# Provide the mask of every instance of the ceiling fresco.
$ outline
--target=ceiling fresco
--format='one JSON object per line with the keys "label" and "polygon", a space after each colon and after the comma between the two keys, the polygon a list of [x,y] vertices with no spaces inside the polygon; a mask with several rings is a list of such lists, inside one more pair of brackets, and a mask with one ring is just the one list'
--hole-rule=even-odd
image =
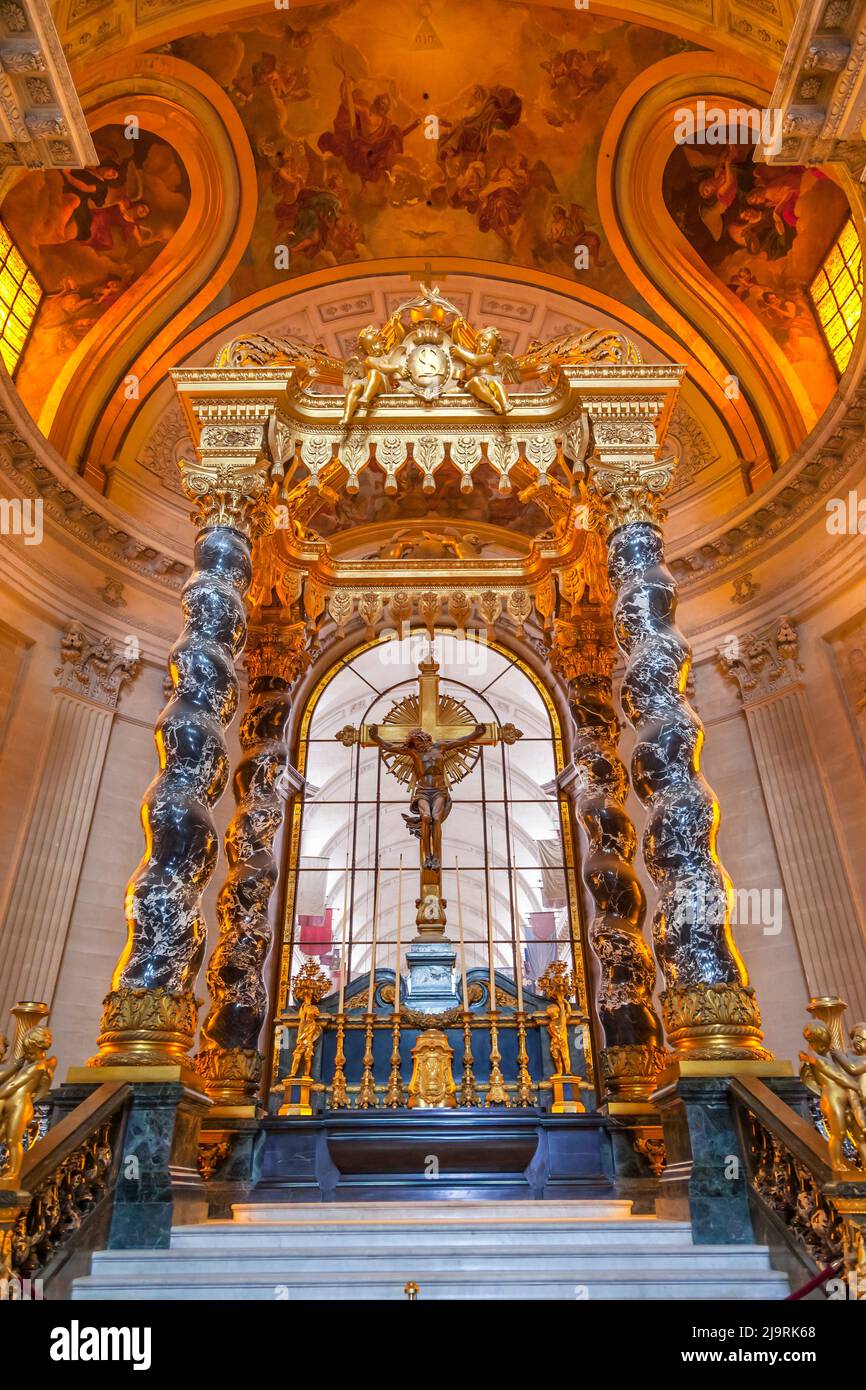
{"label": "ceiling fresco", "polygon": [[[367,276],[417,283],[431,262],[449,286],[469,275],[490,287],[480,308],[510,339],[525,329],[506,306],[554,293],[582,324],[612,323],[642,344],[647,360],[680,360],[687,368],[683,417],[697,442],[678,475],[681,487],[708,472],[723,495],[761,483],[808,433],[837,390],[838,374],[818,326],[807,288],[846,214],[846,197],[830,172],[753,165],[749,149],[674,146],[674,104],[712,93],[717,72],[730,103],[770,92],[784,41],[775,34],[758,41],[732,1],[716,23],[699,27],[704,1],[581,9],[510,0],[417,0],[401,6],[366,0],[290,4],[139,0],[134,4],[75,0],[57,6],[67,51],[102,163],[92,171],[24,174],[4,197],[0,214],[46,293],[15,377],[22,398],[51,442],[95,487],[122,488],[124,470],[149,486],[156,473],[173,500],[177,449],[185,447],[171,418],[168,371],[240,333],[294,322],[297,301],[314,290],[322,300],[310,323],[310,342],[328,337],[341,355],[351,355],[362,320],[351,285]],[[139,101],[146,114],[139,140],[128,140],[112,119]],[[731,403],[722,390],[727,370],[743,377],[742,400]],[[545,518],[520,515],[515,524],[536,535]],[[141,398],[124,394],[130,374],[141,383]],[[82,55],[90,44],[103,51],[88,67]],[[773,24],[784,32],[787,17],[775,4]],[[457,516],[465,497],[441,502]],[[492,496],[491,513],[515,504]],[[321,515],[323,529],[347,523]]]}
{"label": "ceiling fresco", "polygon": [[[258,179],[258,213],[249,251],[229,283],[233,298],[317,268],[394,255],[456,255],[535,267],[584,282],[626,301],[639,302],[607,245],[596,202],[595,182],[599,137],[623,87],[648,66],[686,47],[679,37],[594,15],[555,10],[481,0],[471,6],[443,5],[387,9],[367,1],[340,3],[236,24],[217,33],[195,34],[172,43],[170,52],[203,70],[223,88],[237,109],[254,150]],[[585,268],[575,268],[575,246],[585,246]]]}
{"label": "ceiling fresco", "polygon": [[819,409],[826,405],[836,389],[836,375],[808,296],[808,287],[848,214],[848,203],[841,189],[819,169],[754,165],[749,147],[727,145],[679,146],[666,167],[662,193],[673,220],[718,279],[767,330],[780,345]]}
{"label": "ceiling fresco", "polygon": [[30,411],[35,415],[60,367],[109,307],[137,282],[168,244],[186,214],[191,194],[186,172],[171,145],[143,129],[136,139],[127,139],[124,126],[112,125],[97,129],[93,136],[100,164],[84,170],[36,172],[25,175],[8,194],[0,208],[0,215],[45,292],[38,320],[15,379],[19,391]]}

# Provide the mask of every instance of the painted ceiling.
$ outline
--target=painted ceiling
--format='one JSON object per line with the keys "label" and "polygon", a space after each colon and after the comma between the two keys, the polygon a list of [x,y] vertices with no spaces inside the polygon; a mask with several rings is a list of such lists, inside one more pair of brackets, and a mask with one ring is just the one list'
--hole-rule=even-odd
{"label": "painted ceiling", "polygon": [[[4,192],[0,215],[44,289],[44,300],[15,379],[27,407],[69,462],[105,491],[120,488],[124,505],[155,480],[143,459],[184,449],[172,432],[171,366],[211,360],[216,345],[239,332],[305,320],[309,338],[345,355],[366,315],[365,295],[382,305],[431,272],[474,302],[523,305],[517,317],[499,319],[514,347],[529,335],[528,320],[615,324],[640,342],[648,360],[680,360],[688,366],[676,443],[691,459],[681,482],[714,465],[723,497],[755,487],[795,449],[833,399],[839,379],[809,299],[808,287],[849,211],[835,171],[759,166],[745,147],[678,147],[673,138],[675,109],[700,97],[735,106],[761,103],[771,89],[791,17],[788,3],[598,4],[589,9],[535,3],[345,0],[323,5],[144,0],[64,0],[57,19],[101,161],[82,173],[26,173]],[[166,474],[162,502],[182,506]],[[558,308],[536,314],[531,305],[544,299]]]}

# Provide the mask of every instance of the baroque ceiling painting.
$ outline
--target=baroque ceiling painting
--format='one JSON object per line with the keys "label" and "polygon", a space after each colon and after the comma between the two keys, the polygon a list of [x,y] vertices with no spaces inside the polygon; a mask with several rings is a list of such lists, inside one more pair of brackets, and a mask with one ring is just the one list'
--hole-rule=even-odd
{"label": "baroque ceiling painting", "polygon": [[15,381],[24,400],[35,415],[60,367],[109,308],[126,293],[155,262],[183,221],[191,195],[185,170],[169,143],[143,129],[131,140],[123,126],[109,125],[92,132],[99,163],[87,169],[29,173],[14,186],[0,206],[0,215],[43,289],[44,296],[37,325]]}
{"label": "baroque ceiling painting", "polygon": [[748,146],[724,144],[680,147],[672,154],[664,175],[664,201],[677,226],[719,280],[773,336],[799,374],[816,406],[823,409],[835,390],[836,376],[807,291],[831,244],[848,215],[848,203],[842,190],[821,170],[792,166],[776,168],[754,163]]}
{"label": "baroque ceiling painting", "polygon": [[[224,88],[240,114],[255,153],[259,182],[259,212],[248,256],[233,278],[232,293],[240,295],[283,277],[275,263],[275,244],[288,248],[291,273],[382,256],[455,254],[543,268],[573,280],[576,244],[585,245],[591,281],[626,296],[630,290],[606,244],[594,190],[598,140],[618,94],[647,63],[681,50],[683,41],[653,30],[595,16],[582,16],[578,47],[572,14],[483,0],[474,6],[408,7],[384,19],[370,3],[350,3],[297,11],[179,40],[171,51],[201,68]],[[502,39],[495,48],[488,41],[493,31]]]}
{"label": "baroque ceiling painting", "polygon": [[[336,0],[332,4],[246,5],[241,14],[184,3],[106,7],[76,4],[68,12],[70,60],[96,36],[111,56],[85,77],[94,111],[95,167],[24,173],[4,195],[0,215],[43,294],[15,373],[21,395],[51,439],[99,487],[120,486],[116,468],[163,478],[165,496],[179,500],[176,462],[187,446],[165,383],[170,366],[206,361],[235,330],[284,332],[349,358],[375,298],[361,289],[296,313],[302,294],[346,270],[360,287],[363,267],[404,280],[383,293],[386,312],[435,260],[434,276],[461,305],[472,287],[458,278],[499,267],[500,291],[476,296],[476,310],[498,320],[507,352],[603,321],[641,342],[645,357],[684,361],[689,371],[670,444],[681,458],[680,483],[706,473],[759,480],[806,434],[834,394],[839,375],[808,290],[846,216],[847,199],[832,169],[754,163],[748,146],[674,145],[672,112],[660,128],[645,95],[712,66],[697,20],[676,25],[610,5],[607,12],[485,0],[471,6],[426,1],[385,11],[372,0]],[[134,94],[139,72],[175,76],[185,95],[172,116],[131,140],[125,127],[96,119],[106,99],[119,100],[115,80]],[[768,36],[743,19],[738,28],[752,46],[736,102],[757,89]],[[457,516],[481,502],[417,496],[379,503]],[[494,494],[488,510],[501,518],[514,507],[526,535],[543,531],[544,517]],[[743,352],[742,397],[732,410],[721,383]],[[559,307],[541,315],[518,289],[557,293]],[[225,192],[233,163],[242,207],[232,225]],[[724,327],[708,307],[720,289],[732,304]],[[618,165],[617,146],[633,130],[635,157]],[[764,380],[768,347],[786,394]],[[633,192],[651,165],[650,209]],[[89,335],[101,319],[115,329],[101,344]],[[141,384],[140,398],[125,395],[130,375]],[[340,529],[323,508],[318,525]],[[184,14],[180,36],[169,13]]]}

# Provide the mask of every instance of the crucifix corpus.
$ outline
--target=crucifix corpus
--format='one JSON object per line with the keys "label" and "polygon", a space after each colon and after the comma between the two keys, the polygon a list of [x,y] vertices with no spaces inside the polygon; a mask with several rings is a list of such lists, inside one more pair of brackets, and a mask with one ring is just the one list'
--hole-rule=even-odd
{"label": "crucifix corpus", "polygon": [[470,710],[460,699],[440,693],[438,663],[431,658],[419,662],[418,690],[398,701],[380,724],[344,727],[335,737],[346,746],[377,747],[388,772],[409,788],[409,812],[403,816],[410,834],[420,839],[420,874],[416,921],[420,942],[445,942],[446,903],[442,893],[442,827],[452,808],[450,788],[475,768],[483,746],[515,743],[523,734],[512,724],[485,723],[474,720]]}

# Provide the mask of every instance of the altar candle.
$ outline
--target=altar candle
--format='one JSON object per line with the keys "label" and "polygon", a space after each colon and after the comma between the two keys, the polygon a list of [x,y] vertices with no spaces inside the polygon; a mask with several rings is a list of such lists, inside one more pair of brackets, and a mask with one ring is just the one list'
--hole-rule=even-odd
{"label": "altar candle", "polygon": [[367,1009],[368,1014],[373,1014],[373,1005],[375,985],[375,968],[377,944],[378,913],[379,907],[379,890],[380,866],[377,862],[376,884],[374,895],[370,967]]}
{"label": "altar candle", "polygon": [[494,955],[493,918],[491,908],[489,876],[488,873],[486,888],[487,926],[489,969],[489,1008],[491,1012],[496,1012],[495,960]]}
{"label": "altar candle", "polygon": [[345,985],[346,975],[346,933],[348,909],[349,863],[349,851],[347,847],[341,930],[341,942],[340,965],[338,1014],[342,1015],[344,1008]]}
{"label": "altar candle", "polygon": [[455,870],[457,905],[461,964],[463,1008],[464,1013],[469,1013],[468,992],[468,982],[467,978],[464,934],[460,885],[459,862],[455,858]]}
{"label": "altar candle", "polygon": [[518,1013],[523,1013],[523,983],[522,979],[523,961],[521,945],[519,899],[518,900],[519,886],[516,871],[513,865],[509,869],[509,873],[513,886],[513,897],[515,913],[514,929],[516,936],[515,967],[515,976],[517,1003]]}
{"label": "altar candle", "polygon": [[400,1013],[400,981],[401,959],[401,926],[402,904],[402,881],[403,857],[401,853],[399,860],[397,910],[396,936],[395,976],[394,997],[394,1014]]}

